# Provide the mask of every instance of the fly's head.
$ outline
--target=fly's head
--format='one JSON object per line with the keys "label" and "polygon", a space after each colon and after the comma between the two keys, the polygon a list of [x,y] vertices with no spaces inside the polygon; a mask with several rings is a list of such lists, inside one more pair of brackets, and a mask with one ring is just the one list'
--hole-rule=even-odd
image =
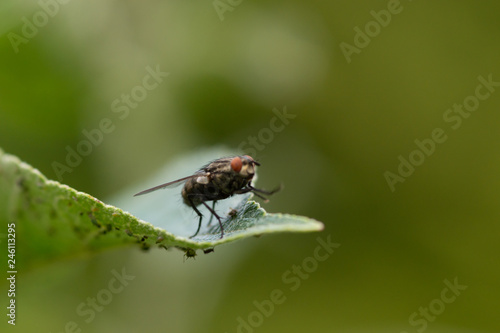
{"label": "fly's head", "polygon": [[252,180],[255,174],[255,166],[261,165],[248,155],[243,155],[241,156],[237,156],[231,159],[230,165],[232,173],[237,176],[248,181]]}

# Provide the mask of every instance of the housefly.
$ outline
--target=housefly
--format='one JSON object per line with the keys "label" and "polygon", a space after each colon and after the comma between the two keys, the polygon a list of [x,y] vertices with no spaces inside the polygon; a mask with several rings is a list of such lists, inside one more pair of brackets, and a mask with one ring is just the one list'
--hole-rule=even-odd
{"label": "housefly", "polygon": [[[199,223],[196,233],[189,238],[195,237],[200,231],[203,216],[197,207],[202,204],[210,211],[211,215],[208,225],[210,225],[213,216],[217,217],[221,231],[220,238],[223,238],[224,232],[220,216],[214,210],[216,202],[236,194],[242,194],[250,192],[267,201],[263,195],[270,195],[278,191],[280,188],[270,191],[254,188],[251,183],[255,173],[255,167],[261,165],[251,157],[247,155],[226,157],[215,160],[207,164],[197,171],[192,175],[150,188],[133,195],[136,196],[143,195],[157,190],[184,184],[182,191],[183,202],[194,210],[199,217]],[[211,208],[206,201],[214,201]]]}

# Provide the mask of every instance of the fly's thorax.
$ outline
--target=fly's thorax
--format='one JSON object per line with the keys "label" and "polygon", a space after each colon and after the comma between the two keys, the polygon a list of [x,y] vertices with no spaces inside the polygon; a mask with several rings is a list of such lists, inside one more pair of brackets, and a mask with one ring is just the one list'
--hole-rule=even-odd
{"label": "fly's thorax", "polygon": [[253,175],[249,178],[248,176],[244,176],[240,174],[236,174],[231,172],[232,173],[222,173],[214,175],[213,180],[212,178],[211,184],[216,187],[219,192],[228,196],[232,195],[236,191],[246,186],[250,181]]}

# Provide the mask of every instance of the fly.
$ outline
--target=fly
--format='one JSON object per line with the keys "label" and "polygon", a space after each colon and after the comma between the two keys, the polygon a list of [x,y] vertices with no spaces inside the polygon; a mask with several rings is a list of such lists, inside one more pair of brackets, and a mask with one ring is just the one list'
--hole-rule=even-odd
{"label": "fly", "polygon": [[[213,216],[217,217],[221,231],[220,238],[223,238],[224,232],[220,216],[215,211],[215,203],[219,200],[225,199],[236,194],[242,194],[250,192],[254,193],[258,197],[268,201],[263,195],[270,195],[280,190],[280,188],[270,191],[255,188],[250,184],[255,174],[255,166],[260,166],[260,164],[248,155],[221,158],[213,161],[204,166],[192,175],[150,188],[133,195],[137,196],[145,194],[161,189],[176,186],[185,183],[181,193],[185,204],[193,208],[199,217],[199,223],[196,233],[189,238],[195,237],[200,231],[203,216],[197,207],[202,204],[210,211],[211,215],[208,225],[210,225]],[[206,201],[214,201],[211,208]]]}

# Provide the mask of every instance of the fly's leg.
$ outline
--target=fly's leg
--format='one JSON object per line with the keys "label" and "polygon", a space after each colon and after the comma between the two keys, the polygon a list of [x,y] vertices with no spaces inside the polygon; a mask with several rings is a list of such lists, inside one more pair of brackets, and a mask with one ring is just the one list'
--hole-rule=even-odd
{"label": "fly's leg", "polygon": [[[211,224],[212,219],[213,217],[213,213],[210,217],[209,221],[207,225],[208,226],[212,225]],[[218,201],[216,200],[213,201],[212,210],[215,211],[215,203]]]}
{"label": "fly's leg", "polygon": [[281,190],[282,186],[281,185],[277,188],[271,191],[264,190],[255,188],[249,184],[248,184],[246,188],[241,189],[237,191],[235,191],[235,194],[243,194],[249,192],[253,192],[254,195],[262,199],[267,203],[269,200],[260,194],[271,195]]}
{"label": "fly's leg", "polygon": [[253,192],[254,195],[264,200],[265,203],[269,202],[269,199],[256,192]]}
{"label": "fly's leg", "polygon": [[255,188],[249,184],[247,185],[250,190],[256,194],[256,192],[267,195],[271,195],[281,190],[282,189],[282,185],[281,185],[275,189],[271,191],[260,189]]}
{"label": "fly's leg", "polygon": [[254,193],[252,188],[245,188],[235,191],[235,194],[242,194],[247,193],[252,191],[254,194],[256,196],[262,199],[267,203],[269,200],[256,192],[255,191]]}
{"label": "fly's leg", "polygon": [[204,202],[202,202],[205,206],[218,220],[221,231],[221,239],[223,238],[224,232],[222,224],[221,219],[215,211],[214,209],[210,208],[211,207]]}
{"label": "fly's leg", "polygon": [[199,217],[199,224],[197,230],[195,234],[189,237],[190,238],[192,238],[196,236],[199,232],[201,227],[203,215],[201,213],[196,207],[193,202],[190,196],[188,196],[188,199],[192,208],[193,208]]}

